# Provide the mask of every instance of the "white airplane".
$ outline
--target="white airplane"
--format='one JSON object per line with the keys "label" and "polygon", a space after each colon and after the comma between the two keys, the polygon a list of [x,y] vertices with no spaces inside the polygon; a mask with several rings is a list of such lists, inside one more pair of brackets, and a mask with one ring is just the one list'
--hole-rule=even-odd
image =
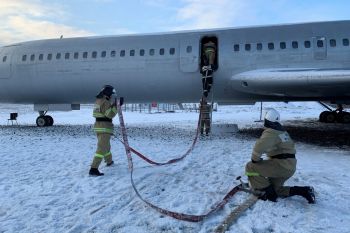
{"label": "white airplane", "polygon": [[251,104],[262,101],[317,101],[338,104],[339,108],[334,111],[330,110],[320,113],[320,120],[326,122],[350,122],[350,113],[342,111],[342,106],[350,103],[350,21],[336,21],[311,23],[190,31],[135,35],[51,39],[26,42],[0,47],[0,102],[9,103],[34,104],[34,110],[40,112],[36,122],[38,126],[53,125],[53,118],[45,114],[47,111],[79,109],[81,103],[94,103],[95,96],[106,83],[115,87],[119,96],[123,96],[128,103],[137,102],[196,102],[201,98],[202,88],[200,69],[203,65],[202,44],[210,40],[217,44],[216,67],[212,92],[215,102],[230,104]]}

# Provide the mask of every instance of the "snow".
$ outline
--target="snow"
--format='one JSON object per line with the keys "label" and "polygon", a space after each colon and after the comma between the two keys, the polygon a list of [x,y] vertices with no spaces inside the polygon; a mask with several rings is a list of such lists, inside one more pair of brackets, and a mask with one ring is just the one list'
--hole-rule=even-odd
{"label": "snow", "polygon": [[[0,177],[0,232],[90,232],[202,232],[212,232],[231,210],[249,196],[245,193],[237,193],[226,206],[200,223],[183,222],[160,214],[143,203],[136,195],[131,187],[124,147],[114,138],[112,142],[112,151],[116,164],[112,167],[100,166],[100,170],[106,174],[102,177],[89,177],[88,171],[95,150],[96,140],[92,127],[91,105],[83,106],[80,111],[50,113],[55,121],[55,126],[47,128],[39,128],[34,125],[37,115],[28,105],[0,105],[0,138],[1,142]],[[229,232],[242,233],[289,232],[293,233],[326,232],[338,233],[350,232],[350,149],[349,144],[322,145],[322,138],[332,126],[317,123],[318,114],[324,109],[315,103],[264,103],[264,107],[275,107],[281,114],[284,125],[298,126],[300,135],[310,133],[309,125],[319,129],[325,127],[325,131],[318,131],[319,142],[296,139],[298,164],[296,173],[286,184],[291,185],[313,185],[316,191],[317,203],[311,206],[301,197],[281,199],[276,203],[259,201],[242,215],[230,228]],[[161,167],[154,167],[134,156],[134,174],[135,184],[144,198],[161,207],[174,211],[192,214],[203,214],[210,210],[210,207],[219,202],[232,187],[237,184],[235,177],[243,175],[246,162],[250,159],[251,151],[256,139],[254,135],[261,129],[261,123],[254,121],[259,119],[260,104],[253,106],[219,106],[218,111],[213,113],[214,123],[218,125],[227,124],[238,124],[239,132],[217,134],[201,138],[192,153],[184,160],[178,163]],[[191,145],[195,130],[198,113],[178,111],[174,113],[147,113],[125,112],[124,119],[127,125],[130,145],[156,161],[163,162],[183,154]],[[10,112],[19,112],[19,126],[7,126],[7,119]],[[333,127],[350,132],[350,126],[336,123]],[[253,129],[253,134],[247,129]],[[116,127],[119,120],[115,120]]]}

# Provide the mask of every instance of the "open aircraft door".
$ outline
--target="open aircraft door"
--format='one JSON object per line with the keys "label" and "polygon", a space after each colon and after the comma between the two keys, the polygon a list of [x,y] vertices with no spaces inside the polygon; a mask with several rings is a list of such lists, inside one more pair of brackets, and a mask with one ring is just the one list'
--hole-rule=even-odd
{"label": "open aircraft door", "polygon": [[184,72],[198,72],[199,68],[200,54],[200,47],[199,43],[200,39],[196,37],[187,37],[189,38],[185,38],[181,39],[180,46],[180,70]]}
{"label": "open aircraft door", "polygon": [[4,53],[0,53],[0,79],[7,79],[11,77],[11,70],[12,66],[11,61],[11,55],[9,54]]}
{"label": "open aircraft door", "polygon": [[317,60],[323,60],[327,58],[327,42],[325,37],[314,37],[313,40],[313,47],[314,59]]}

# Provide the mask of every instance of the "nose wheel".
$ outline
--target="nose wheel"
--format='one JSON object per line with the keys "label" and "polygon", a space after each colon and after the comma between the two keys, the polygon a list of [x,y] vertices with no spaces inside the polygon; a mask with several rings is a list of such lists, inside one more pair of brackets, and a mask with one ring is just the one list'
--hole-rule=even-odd
{"label": "nose wheel", "polygon": [[36,123],[38,127],[52,126],[54,123],[54,121],[52,117],[48,115],[43,115],[39,116],[36,120]]}

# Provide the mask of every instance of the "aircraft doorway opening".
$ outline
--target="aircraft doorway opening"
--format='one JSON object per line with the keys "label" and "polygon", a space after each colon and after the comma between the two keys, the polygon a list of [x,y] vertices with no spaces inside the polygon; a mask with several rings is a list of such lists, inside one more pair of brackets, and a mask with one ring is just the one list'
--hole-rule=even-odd
{"label": "aircraft doorway opening", "polygon": [[[218,41],[217,37],[213,36],[206,36],[201,39],[201,60],[200,67],[211,65],[212,67],[210,68],[214,71],[216,71],[218,68]],[[212,52],[212,51],[214,51],[213,55]]]}
{"label": "aircraft doorway opening", "polygon": [[314,59],[317,60],[323,60],[327,58],[327,42],[325,37],[314,37],[313,40],[313,47]]}
{"label": "aircraft doorway opening", "polygon": [[211,92],[211,90],[214,83],[214,74],[215,72],[218,68],[218,42],[217,37],[211,36],[212,37],[206,36],[201,39],[201,56],[200,71],[202,78],[203,94],[203,98],[207,98],[210,92],[212,97],[213,97],[213,92]]}

